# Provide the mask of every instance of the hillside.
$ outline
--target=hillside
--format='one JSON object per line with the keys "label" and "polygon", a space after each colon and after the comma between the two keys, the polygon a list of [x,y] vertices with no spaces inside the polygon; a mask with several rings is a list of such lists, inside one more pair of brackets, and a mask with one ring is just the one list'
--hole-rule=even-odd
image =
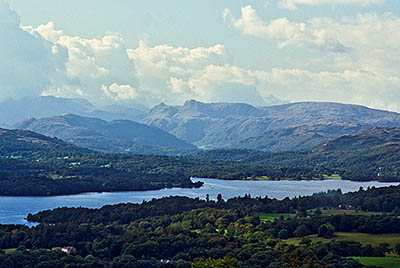
{"label": "hillside", "polygon": [[370,129],[364,130],[354,135],[345,135],[336,139],[320,145],[314,148],[314,152],[321,152],[344,151],[367,150],[371,150],[375,149],[379,147],[383,147],[392,146],[400,143],[400,127],[375,127]]}
{"label": "hillside", "polygon": [[15,124],[12,128],[21,129],[26,129],[52,137],[56,137],[74,144],[78,146],[98,151],[118,153],[155,154],[176,154],[197,151],[196,147],[190,144],[180,140],[174,136],[158,128],[127,120],[117,120],[109,122],[99,119],[79,116],[71,114],[39,119],[29,119]]}
{"label": "hillside", "polygon": [[1,129],[0,127],[0,157],[5,158],[20,158],[25,157],[30,158],[32,154],[41,155],[47,155],[53,153],[90,153],[90,151],[86,149],[70,144],[58,139],[51,138],[31,131],[23,130],[15,130]]}
{"label": "hillside", "polygon": [[[261,177],[266,176],[270,178],[279,178],[316,179],[330,178],[330,175],[336,174],[343,179],[359,181],[377,180],[382,181],[400,181],[400,168],[398,164],[400,161],[400,128],[396,127],[375,127],[370,129],[364,130],[355,135],[346,135],[315,147],[311,150],[302,152],[278,152],[272,153],[249,150],[223,149],[207,151],[193,155],[194,158],[210,161],[226,161],[231,165],[225,164],[225,173],[221,172],[221,177],[226,178],[234,178]],[[229,168],[236,165],[237,169],[231,169]]]}
{"label": "hillside", "polygon": [[228,148],[242,148],[274,152],[307,150],[317,145],[347,134],[356,134],[361,130],[376,126],[400,126],[400,114],[386,111],[372,109],[362,106],[334,103],[309,102],[288,104],[264,107],[256,107],[246,104],[218,103],[203,103],[192,100],[187,102],[182,106],[170,106],[163,104],[154,107],[142,121],[143,123],[158,127],[186,141],[205,149]]}
{"label": "hillside", "polygon": [[14,130],[0,129],[0,195],[58,195],[73,194],[85,192],[113,191],[154,190],[172,186],[189,187],[199,186],[202,184],[194,184],[178,167],[180,163],[178,159],[174,157],[97,153],[65,142],[59,139],[47,137],[27,130]]}

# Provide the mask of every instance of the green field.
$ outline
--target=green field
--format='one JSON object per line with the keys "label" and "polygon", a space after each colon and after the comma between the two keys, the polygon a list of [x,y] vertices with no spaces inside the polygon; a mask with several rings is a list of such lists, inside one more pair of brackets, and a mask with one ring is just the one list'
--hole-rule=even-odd
{"label": "green field", "polygon": [[16,248],[11,248],[13,249],[6,249],[4,250],[6,254],[8,254],[12,253],[16,251]]}
{"label": "green field", "polygon": [[341,180],[342,178],[339,174],[335,174],[329,175],[324,174],[323,177],[324,180]]}
{"label": "green field", "polygon": [[[364,246],[369,244],[373,246],[377,246],[382,243],[388,243],[392,249],[397,243],[400,243],[400,234],[378,234],[380,235],[361,233],[349,233],[337,232],[333,238],[339,241],[348,240],[359,242]],[[332,239],[321,238],[316,235],[312,235],[305,237],[311,239],[312,243],[319,242],[328,242]],[[283,241],[289,244],[298,245],[303,238],[291,238]]]}
{"label": "green field", "polygon": [[326,210],[321,210],[323,216],[329,216],[340,215],[347,214],[345,215],[363,216],[367,216],[380,215],[383,213],[377,212],[369,212],[352,210],[336,209],[328,209]]}
{"label": "green field", "polygon": [[392,257],[353,257],[351,258],[359,260],[361,264],[368,266],[374,266],[386,268],[399,268],[400,266],[400,258]]}
{"label": "green field", "polygon": [[285,219],[290,218],[291,218],[295,216],[295,214],[280,214],[266,213],[262,213],[261,212],[260,217],[261,222],[264,222],[273,221],[280,218],[282,215]]}

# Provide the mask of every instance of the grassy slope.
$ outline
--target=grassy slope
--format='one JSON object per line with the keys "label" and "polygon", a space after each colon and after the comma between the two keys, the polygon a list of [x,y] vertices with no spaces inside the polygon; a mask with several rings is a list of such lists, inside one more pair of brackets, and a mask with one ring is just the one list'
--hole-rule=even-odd
{"label": "grassy slope", "polygon": [[329,209],[327,210],[321,210],[323,216],[327,216],[342,215],[346,214],[346,215],[365,216],[381,215],[383,213],[377,212],[372,212],[360,211],[352,210],[334,209]]}
{"label": "grassy slope", "polygon": [[[400,234],[382,234],[374,235],[376,234],[356,233],[348,233],[338,232],[334,234],[336,235],[333,239],[339,240],[337,241],[344,240],[350,240],[354,241],[359,242],[364,246],[369,244],[373,246],[377,246],[381,243],[388,243],[392,248],[398,243],[400,243]],[[312,240],[312,242],[328,242],[332,239],[321,238],[316,235],[311,235],[306,237]],[[286,243],[291,244],[298,245],[302,238],[292,238],[290,239],[284,240]]]}
{"label": "grassy slope", "polygon": [[386,268],[396,268],[400,267],[400,258],[392,257],[353,257],[353,259],[355,259],[359,260],[361,264],[368,266],[374,266]]}
{"label": "grassy slope", "polygon": [[285,219],[290,218],[295,216],[295,214],[281,214],[265,213],[261,213],[260,216],[261,223],[262,222],[275,221],[273,220],[278,219],[279,219],[282,215]]}

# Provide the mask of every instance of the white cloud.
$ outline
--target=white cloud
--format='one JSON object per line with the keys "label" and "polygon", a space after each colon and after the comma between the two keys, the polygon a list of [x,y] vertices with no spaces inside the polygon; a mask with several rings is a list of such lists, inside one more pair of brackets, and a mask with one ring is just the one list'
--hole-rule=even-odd
{"label": "white cloud", "polygon": [[[400,111],[400,50],[400,18],[393,15],[360,14],[352,18],[333,19],[327,18],[314,18],[304,22],[293,22],[286,18],[280,18],[269,21],[263,20],[251,6],[243,7],[241,18],[234,19],[228,9],[224,12],[226,20],[245,34],[273,41],[282,49],[298,49],[300,55],[307,49],[312,52],[323,52],[324,58],[320,58],[321,53],[317,53],[315,58],[300,57],[294,60],[308,62],[304,66],[258,70],[237,67],[224,45],[219,44],[209,47],[186,48],[167,45],[150,46],[143,42],[133,49],[128,49],[122,37],[115,34],[109,34],[101,38],[89,39],[77,36],[70,36],[59,30],[51,23],[34,28],[28,26],[21,28],[18,15],[0,0],[0,99],[44,94],[66,97],[84,97],[95,103],[101,104],[122,101],[132,101],[153,105],[163,101],[172,104],[181,104],[189,98],[209,102],[222,101],[245,102],[261,106],[271,94],[277,97],[297,101],[335,101],[361,104]],[[327,65],[331,65],[324,71],[317,71]]]}
{"label": "white cloud", "polygon": [[[400,18],[393,15],[360,14],[352,18],[345,17],[337,20],[329,18],[313,18],[301,23],[291,21],[286,18],[280,18],[269,21],[263,20],[251,6],[242,7],[242,13],[240,18],[231,20],[233,27],[248,35],[276,42],[278,47],[282,49],[289,47],[298,51],[298,58],[290,60],[289,64],[295,62],[306,62],[302,68],[273,69],[269,71],[255,71],[255,76],[258,80],[258,90],[265,96],[271,94],[284,99],[290,99],[298,101],[307,100],[350,102],[400,111],[400,76],[398,72],[400,65]],[[301,56],[306,48],[315,58]],[[311,67],[315,70],[328,69],[325,71],[310,71],[306,69]]]}
{"label": "white cloud", "polygon": [[244,34],[261,38],[274,40],[278,42],[278,46],[281,48],[288,46],[307,47],[311,47],[321,49],[327,49],[332,51],[341,52],[347,48],[337,39],[334,31],[329,30],[326,26],[334,26],[335,22],[327,18],[318,18],[312,19],[306,23],[296,23],[291,21],[284,17],[272,20],[268,22],[259,17],[255,9],[251,6],[244,6],[241,11],[241,17],[238,19],[233,19],[232,22],[233,27],[243,32]]}
{"label": "white cloud", "polygon": [[278,2],[278,6],[282,8],[292,10],[296,10],[298,5],[318,6],[319,5],[360,5],[364,6],[371,5],[382,4],[386,1],[384,0],[280,0],[282,1]]}
{"label": "white cloud", "polygon": [[250,78],[247,72],[230,64],[231,58],[224,46],[220,44],[207,48],[203,47],[191,48],[174,47],[165,45],[150,47],[141,41],[138,48],[128,50],[129,57],[136,63],[138,77],[140,81],[141,90],[151,97],[153,103],[162,101],[174,104],[179,104],[188,99],[197,99],[203,101],[224,101],[247,102],[255,104],[262,104],[263,101],[259,93],[254,86],[254,79]]}
{"label": "white cloud", "polygon": [[27,96],[39,96],[44,89],[50,87],[56,77],[62,77],[60,71],[64,68],[62,62],[58,60],[63,57],[62,55],[57,58],[53,57],[52,45],[40,36],[33,36],[21,29],[19,16],[13,11],[9,7],[5,2],[0,1],[0,35],[1,39],[0,46],[0,100],[11,98],[19,98]]}
{"label": "white cloud", "polygon": [[[98,39],[87,39],[76,36],[69,36],[65,34],[60,30],[56,30],[54,24],[51,22],[45,25],[41,25],[35,29],[31,27],[25,27],[24,29],[32,34],[41,36],[53,44],[53,52],[57,52],[59,48],[65,49],[67,54],[67,58],[65,62],[65,74],[72,80],[67,83],[60,83],[46,90],[45,94],[64,96],[73,96],[79,94],[95,103],[107,102],[107,99],[116,100],[126,99],[134,100],[137,95],[133,89],[137,86],[136,70],[133,62],[129,59],[123,39],[116,35],[107,35]],[[123,85],[118,87],[115,85]],[[126,90],[128,86],[130,90]]]}
{"label": "white cloud", "polygon": [[222,13],[222,16],[225,22],[227,21],[228,17],[232,16],[231,15],[231,13],[230,9],[227,8],[226,7]]}
{"label": "white cloud", "polygon": [[113,99],[118,101],[123,100],[131,100],[135,99],[138,95],[136,89],[129,85],[119,85],[115,83],[111,84],[113,85],[108,86],[102,85],[102,89],[107,96]]}
{"label": "white cloud", "polygon": [[343,18],[339,20],[335,20],[330,18],[313,18],[304,23],[294,23],[285,18],[279,18],[268,22],[259,17],[255,10],[250,6],[242,7],[242,16],[238,19],[233,19],[232,24],[235,28],[243,32],[244,34],[275,41],[277,42],[278,47],[283,48],[290,46],[300,49],[308,49],[313,51],[331,52],[331,54],[325,53],[326,57],[331,57],[336,65],[335,67],[343,70],[347,69],[368,71],[373,72],[383,72],[394,75],[400,67],[400,52],[398,48],[400,47],[400,18],[389,14],[380,16],[373,14],[360,14],[353,18]]}

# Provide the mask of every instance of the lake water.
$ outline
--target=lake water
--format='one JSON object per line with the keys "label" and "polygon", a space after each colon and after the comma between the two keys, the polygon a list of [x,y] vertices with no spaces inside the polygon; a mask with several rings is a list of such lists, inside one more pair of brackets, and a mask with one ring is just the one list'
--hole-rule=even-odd
{"label": "lake water", "polygon": [[79,207],[98,208],[109,204],[128,203],[140,203],[144,200],[148,201],[154,198],[158,198],[170,196],[186,196],[194,198],[197,197],[205,199],[207,193],[214,201],[220,192],[225,200],[234,197],[249,194],[253,197],[260,196],[281,199],[287,197],[304,196],[323,191],[341,189],[343,193],[352,191],[356,191],[361,187],[383,187],[393,185],[397,185],[400,183],[356,182],[337,180],[315,181],[228,181],[212,179],[192,179],[195,181],[200,181],[204,182],[204,186],[198,189],[186,189],[176,188],[153,191],[135,192],[93,193],[64,196],[40,197],[8,197],[0,196],[0,224],[24,224],[31,225],[23,219],[30,213],[35,213],[42,210],[51,209],[59,207]]}

